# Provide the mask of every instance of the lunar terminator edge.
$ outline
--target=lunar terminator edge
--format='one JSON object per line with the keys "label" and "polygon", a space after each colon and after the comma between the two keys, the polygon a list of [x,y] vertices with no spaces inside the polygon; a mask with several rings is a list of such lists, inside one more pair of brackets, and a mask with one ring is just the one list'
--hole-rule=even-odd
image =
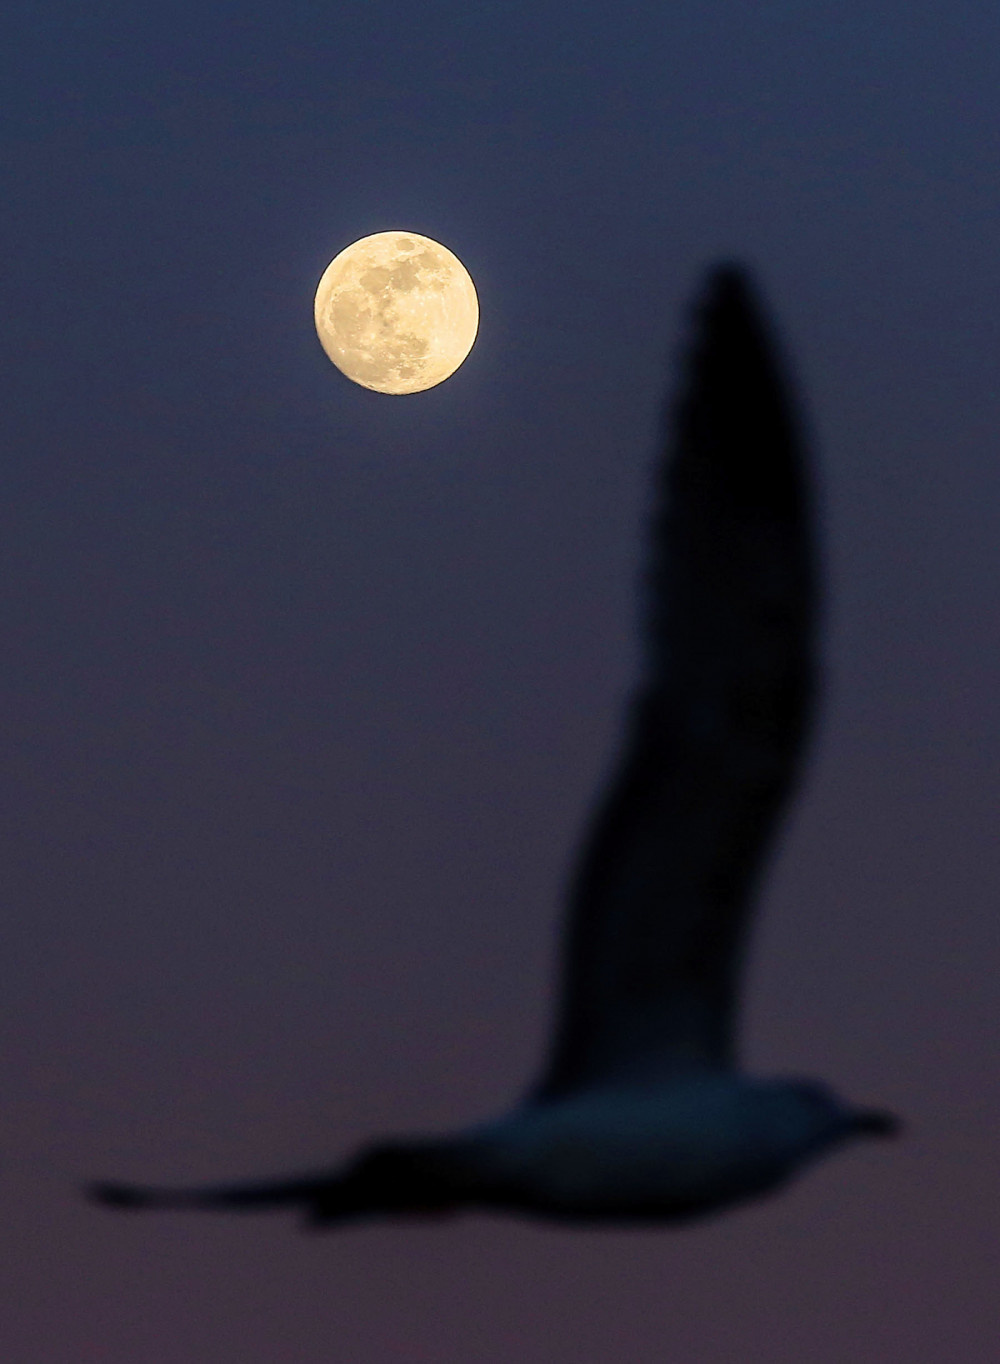
{"label": "lunar terminator edge", "polygon": [[743,269],[722,265],[706,281],[657,479],[644,592],[644,665],[629,711],[616,772],[596,811],[571,889],[563,943],[562,996],[552,1049],[539,1080],[510,1112],[450,1136],[378,1141],[341,1166],[304,1175],[184,1190],[99,1183],[90,1193],[113,1207],[250,1211],[297,1207],[314,1226],[478,1208],[608,1226],[681,1222],[776,1190],[813,1160],[860,1136],[889,1136],[899,1129],[893,1115],[850,1105],[817,1080],[755,1078],[739,1069],[735,1043],[740,978],[755,893],[784,808],[794,788],[815,697],[818,591],[809,477],[796,416],[752,285]]}

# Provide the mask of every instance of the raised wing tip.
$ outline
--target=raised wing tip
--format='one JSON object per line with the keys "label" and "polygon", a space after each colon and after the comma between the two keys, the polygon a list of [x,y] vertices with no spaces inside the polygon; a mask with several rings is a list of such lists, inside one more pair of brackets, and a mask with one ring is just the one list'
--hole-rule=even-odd
{"label": "raised wing tip", "polygon": [[700,320],[699,330],[703,336],[724,336],[734,328],[741,334],[748,326],[753,333],[759,330],[764,309],[752,272],[744,263],[737,261],[721,261],[707,270],[702,289],[696,300],[695,313]]}
{"label": "raised wing tip", "polygon": [[739,298],[745,300],[753,295],[752,273],[745,263],[735,260],[724,260],[716,263],[707,270],[703,296],[706,302],[721,301]]}

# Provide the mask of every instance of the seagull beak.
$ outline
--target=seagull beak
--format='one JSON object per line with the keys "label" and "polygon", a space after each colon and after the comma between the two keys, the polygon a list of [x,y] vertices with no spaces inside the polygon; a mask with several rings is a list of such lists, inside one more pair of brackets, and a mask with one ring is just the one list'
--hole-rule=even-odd
{"label": "seagull beak", "polygon": [[900,1135],[903,1129],[903,1123],[896,1115],[880,1110],[857,1110],[852,1116],[852,1126],[855,1133],[880,1137],[895,1137]]}

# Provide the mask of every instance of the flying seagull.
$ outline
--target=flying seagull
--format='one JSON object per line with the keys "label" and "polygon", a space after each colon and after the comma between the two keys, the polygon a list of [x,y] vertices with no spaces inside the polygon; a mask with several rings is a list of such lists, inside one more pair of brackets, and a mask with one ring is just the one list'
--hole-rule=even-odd
{"label": "flying seagull", "polygon": [[853,1107],[819,1081],[750,1077],[737,1064],[735,1037],[740,975],[757,882],[797,775],[816,688],[817,581],[808,478],[795,412],[752,285],[744,268],[727,263],[710,272],[697,311],[678,398],[668,415],[665,458],[658,472],[645,586],[645,666],[630,705],[619,768],[597,810],[569,896],[560,1009],[552,1051],[540,1079],[512,1112],[451,1136],[379,1141],[338,1168],[266,1181],[181,1189],[97,1183],[90,1194],[114,1208],[228,1210],[300,1209],[313,1226],[481,1208],[591,1224],[666,1224],[689,1219],[777,1190],[805,1165],[855,1137],[892,1135],[900,1124],[889,1113]]}

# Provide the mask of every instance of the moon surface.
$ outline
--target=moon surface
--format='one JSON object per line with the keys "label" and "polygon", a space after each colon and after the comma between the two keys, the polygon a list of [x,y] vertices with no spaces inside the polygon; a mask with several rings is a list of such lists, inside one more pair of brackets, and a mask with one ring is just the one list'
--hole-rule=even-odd
{"label": "moon surface", "polygon": [[315,322],[319,339],[329,358],[348,378],[369,389],[388,394],[409,394],[429,389],[449,377],[464,362],[475,340],[480,316],[477,296],[470,274],[454,254],[436,241],[409,231],[385,231],[361,238],[336,255],[320,279],[315,298]]}

